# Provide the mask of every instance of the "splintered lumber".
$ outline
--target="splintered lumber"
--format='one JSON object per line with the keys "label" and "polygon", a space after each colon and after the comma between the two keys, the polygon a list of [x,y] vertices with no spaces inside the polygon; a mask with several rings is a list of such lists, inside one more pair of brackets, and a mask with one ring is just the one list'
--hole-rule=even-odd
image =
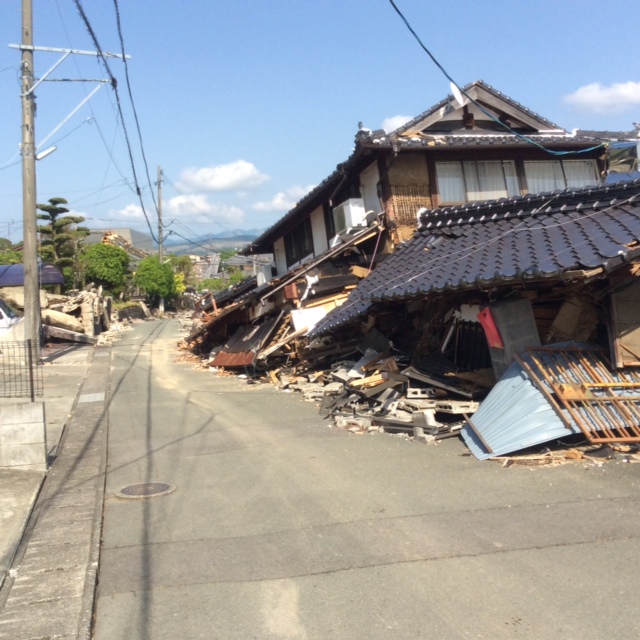
{"label": "splintered lumber", "polygon": [[380,374],[375,374],[368,377],[358,379],[354,379],[350,381],[349,386],[356,388],[361,388],[363,389],[377,386],[385,382],[385,378]]}
{"label": "splintered lumber", "polygon": [[55,338],[71,342],[75,342],[89,344],[97,344],[97,338],[85,334],[64,329],[48,325],[43,325],[42,330],[45,338]]}
{"label": "splintered lumber", "polygon": [[369,268],[358,265],[352,265],[350,268],[351,273],[356,276],[360,278],[364,278],[368,276],[370,272]]}
{"label": "splintered lumber", "polygon": [[262,360],[266,358],[273,353],[295,339],[305,334],[308,330],[306,327],[304,327],[285,336],[285,337],[270,345],[261,351],[258,356],[258,359]]}

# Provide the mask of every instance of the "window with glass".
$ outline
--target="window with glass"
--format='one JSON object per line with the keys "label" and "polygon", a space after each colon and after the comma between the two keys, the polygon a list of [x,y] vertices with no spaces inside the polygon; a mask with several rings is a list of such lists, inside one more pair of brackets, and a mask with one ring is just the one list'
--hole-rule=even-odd
{"label": "window with glass", "polygon": [[441,204],[448,204],[490,200],[520,195],[519,185],[514,161],[468,161],[440,162],[436,163],[436,177]]}
{"label": "window with glass", "polygon": [[542,161],[524,161],[524,167],[529,193],[537,193],[553,191],[573,187],[582,187],[597,184],[598,180],[597,166],[595,160],[546,160]]}
{"label": "window with glass", "polygon": [[313,242],[311,222],[308,217],[305,221],[297,226],[289,233],[284,237],[286,259],[288,267],[296,263],[313,254]]}

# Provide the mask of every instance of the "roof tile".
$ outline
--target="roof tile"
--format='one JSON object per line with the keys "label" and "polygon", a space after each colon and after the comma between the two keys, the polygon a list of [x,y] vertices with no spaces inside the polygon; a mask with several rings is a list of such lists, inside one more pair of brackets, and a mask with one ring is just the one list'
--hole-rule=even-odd
{"label": "roof tile", "polygon": [[552,194],[541,194],[482,204],[474,204],[429,211],[423,214],[419,231],[359,284],[348,300],[328,315],[310,335],[320,335],[350,322],[365,314],[373,304],[384,301],[406,300],[443,291],[503,284],[520,280],[557,277],[567,270],[609,267],[632,252],[630,246],[640,241],[640,203],[632,198],[640,193],[640,180],[594,188],[572,189]]}

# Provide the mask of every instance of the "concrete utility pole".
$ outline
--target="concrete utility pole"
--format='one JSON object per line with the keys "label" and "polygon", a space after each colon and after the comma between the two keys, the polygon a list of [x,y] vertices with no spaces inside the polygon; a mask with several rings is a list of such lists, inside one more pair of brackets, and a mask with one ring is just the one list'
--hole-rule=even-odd
{"label": "concrete utility pole", "polygon": [[22,130],[22,142],[21,147],[23,174],[23,252],[25,305],[24,310],[25,340],[32,340],[38,355],[41,329],[39,285],[37,255],[37,238],[35,148],[35,132],[34,128],[35,98],[32,90],[34,82],[33,21],[32,0],[22,0],[22,45],[21,68]]}
{"label": "concrete utility pole", "polygon": [[[161,166],[158,166],[157,173],[158,195],[157,194],[158,202],[158,256],[161,269],[163,265],[163,235],[162,212],[162,173]],[[164,317],[164,298],[160,296],[159,307],[159,313],[160,317]]]}

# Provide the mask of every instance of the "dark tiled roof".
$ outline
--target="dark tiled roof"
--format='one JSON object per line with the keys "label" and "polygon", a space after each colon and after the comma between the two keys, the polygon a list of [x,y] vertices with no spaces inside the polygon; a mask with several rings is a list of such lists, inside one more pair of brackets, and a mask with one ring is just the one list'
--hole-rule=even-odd
{"label": "dark tiled roof", "polygon": [[480,135],[476,132],[456,135],[422,135],[411,138],[392,139],[386,136],[374,139],[367,146],[383,147],[408,149],[450,147],[520,146],[526,147],[531,146],[531,141],[545,148],[570,147],[580,149],[589,146],[597,146],[601,144],[601,140],[592,137],[563,135],[528,135],[524,138],[513,134],[494,134]]}
{"label": "dark tiled roof", "polygon": [[640,248],[631,246],[640,239],[640,179],[632,182],[555,192],[427,211],[422,215],[420,228],[415,235],[361,282],[344,304],[333,311],[313,330],[312,336],[327,333],[364,315],[374,303],[406,300],[441,292],[560,277],[566,271],[604,267],[609,270],[640,253]]}
{"label": "dark tiled roof", "polygon": [[636,130],[625,132],[627,131],[607,131],[585,130],[579,130],[579,129],[572,132],[577,136],[583,136],[611,141],[638,141],[639,137],[640,131]]}

